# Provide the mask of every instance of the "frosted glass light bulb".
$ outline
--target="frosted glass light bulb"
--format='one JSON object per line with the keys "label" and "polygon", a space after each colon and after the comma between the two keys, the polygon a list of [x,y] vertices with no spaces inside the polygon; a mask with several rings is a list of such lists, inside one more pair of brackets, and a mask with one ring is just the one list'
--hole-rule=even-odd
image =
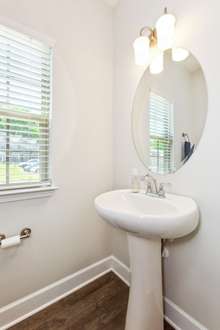
{"label": "frosted glass light bulb", "polygon": [[164,68],[164,56],[163,52],[158,53],[154,58],[153,58],[151,63],[150,66],[150,73],[153,74],[158,74],[162,72]]}
{"label": "frosted glass light bulb", "polygon": [[165,13],[165,14],[161,16],[158,20],[156,24],[157,35],[158,41],[158,45],[157,43],[158,48],[164,51],[164,50],[172,48],[174,40],[175,30],[175,25],[176,19],[174,15]]}
{"label": "frosted glass light bulb", "polygon": [[173,48],[172,51],[172,60],[176,62],[180,62],[185,60],[189,55],[189,51],[183,48]]}
{"label": "frosted glass light bulb", "polygon": [[149,62],[149,44],[150,42],[148,37],[142,36],[138,38],[137,38],[134,43],[133,46],[134,47],[135,61],[136,65],[140,65],[143,66],[148,64]]}

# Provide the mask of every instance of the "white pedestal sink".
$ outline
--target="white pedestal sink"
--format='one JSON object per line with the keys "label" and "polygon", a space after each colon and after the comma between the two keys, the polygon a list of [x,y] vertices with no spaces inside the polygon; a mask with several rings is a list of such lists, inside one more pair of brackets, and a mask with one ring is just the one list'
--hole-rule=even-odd
{"label": "white pedestal sink", "polygon": [[105,193],[99,196],[95,200],[95,206],[98,213],[106,220],[114,226],[124,230],[128,233],[129,250],[131,270],[131,283],[126,323],[126,330],[163,330],[163,313],[161,257],[161,239],[172,239],[184,236],[190,233],[198,226],[199,216],[198,208],[195,202],[190,198],[171,194],[167,194],[166,198],[151,197],[143,193],[133,193],[129,190],[118,190]]}

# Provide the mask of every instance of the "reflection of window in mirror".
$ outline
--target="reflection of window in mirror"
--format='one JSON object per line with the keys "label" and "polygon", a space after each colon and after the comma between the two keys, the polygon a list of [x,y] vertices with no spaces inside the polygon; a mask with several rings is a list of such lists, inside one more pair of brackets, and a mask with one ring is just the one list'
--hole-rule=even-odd
{"label": "reflection of window in mirror", "polygon": [[150,170],[155,173],[164,174],[174,171],[173,149],[174,143],[173,144],[174,134],[173,109],[173,103],[161,96],[150,90],[149,99],[149,124],[150,146]]}

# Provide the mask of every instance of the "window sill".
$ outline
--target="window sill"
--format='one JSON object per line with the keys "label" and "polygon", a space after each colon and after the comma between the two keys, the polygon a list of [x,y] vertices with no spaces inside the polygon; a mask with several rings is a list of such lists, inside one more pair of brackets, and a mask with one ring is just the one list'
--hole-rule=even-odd
{"label": "window sill", "polygon": [[49,186],[45,187],[31,188],[17,189],[5,191],[0,191],[0,203],[5,203],[17,201],[27,200],[43,198],[50,197],[53,193],[54,191],[58,189],[58,187],[54,186]]}

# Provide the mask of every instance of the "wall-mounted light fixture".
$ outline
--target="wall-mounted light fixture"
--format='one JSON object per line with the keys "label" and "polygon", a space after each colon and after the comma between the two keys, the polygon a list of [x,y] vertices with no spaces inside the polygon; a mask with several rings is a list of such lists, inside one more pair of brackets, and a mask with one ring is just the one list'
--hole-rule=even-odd
{"label": "wall-mounted light fixture", "polygon": [[189,55],[188,51],[182,48],[174,48],[175,27],[176,19],[174,15],[168,13],[167,8],[165,8],[164,13],[161,17],[157,20],[155,28],[151,28],[147,26],[140,30],[140,36],[136,39],[134,43],[135,63],[138,65],[145,66],[149,65],[150,71],[153,74],[158,74],[163,71],[164,65],[164,51],[168,49],[172,49],[172,59],[177,62],[185,60]]}

